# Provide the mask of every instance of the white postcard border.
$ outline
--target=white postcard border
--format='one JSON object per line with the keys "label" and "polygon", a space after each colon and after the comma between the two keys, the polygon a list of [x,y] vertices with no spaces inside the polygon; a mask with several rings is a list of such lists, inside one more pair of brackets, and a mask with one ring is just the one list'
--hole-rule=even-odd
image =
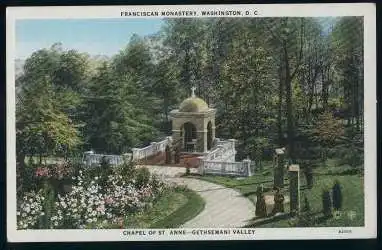
{"label": "white postcard border", "polygon": [[[359,238],[375,238],[377,234],[377,190],[376,107],[377,100],[376,95],[376,26],[375,5],[368,3],[351,4],[290,4],[232,5],[206,5],[118,6],[44,7],[9,7],[6,12],[7,18],[6,39],[7,87],[6,91],[7,133],[7,235],[9,242],[50,242],[73,241],[158,241],[181,240],[266,240],[289,239],[326,239]],[[15,115],[15,42],[15,26],[16,20],[25,19],[54,19],[117,18],[163,18],[163,16],[157,17],[133,17],[121,16],[122,11],[194,11],[200,15],[200,9],[207,10],[238,10],[244,12],[249,11],[248,17],[267,17],[288,16],[301,17],[316,16],[364,16],[364,112],[365,128],[364,132],[365,144],[365,175],[364,179],[365,205],[365,227],[323,228],[254,228],[254,234],[204,235],[192,234],[192,230],[200,229],[186,229],[189,234],[177,236],[169,235],[170,229],[163,229],[165,233],[158,236],[159,229],[155,229],[154,235],[149,235],[152,229],[139,229],[144,235],[124,236],[124,229],[108,230],[16,230],[16,175],[15,168],[16,164]],[[343,229],[350,230],[352,233],[338,233]]]}

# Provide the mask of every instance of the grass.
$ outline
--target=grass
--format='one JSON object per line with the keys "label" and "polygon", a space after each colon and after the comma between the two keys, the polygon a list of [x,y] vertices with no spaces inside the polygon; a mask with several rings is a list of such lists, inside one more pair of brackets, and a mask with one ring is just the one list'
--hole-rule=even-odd
{"label": "grass", "polygon": [[141,213],[126,218],[125,224],[129,228],[176,228],[198,215],[204,208],[205,204],[204,200],[195,192],[187,189],[178,189],[174,192],[167,192],[154,203],[150,209]]}
{"label": "grass", "polygon": [[[331,160],[323,166],[315,169],[314,181],[314,185],[311,190],[307,189],[304,175],[300,174],[301,196],[301,209],[304,205],[304,196],[306,195],[312,212],[312,216],[315,220],[315,226],[320,227],[355,226],[364,226],[364,203],[363,176],[353,172],[348,172],[348,166],[336,167],[336,161]],[[261,173],[257,173],[250,177],[244,178],[240,178],[220,176],[214,176],[208,175],[195,177],[231,188],[238,190],[244,196],[248,198],[253,202],[256,202],[256,193],[257,187],[263,185],[265,195],[269,194],[273,194],[273,175],[272,171],[269,167],[264,169]],[[323,188],[327,188],[331,189],[336,179],[341,183],[343,198],[343,208],[340,216],[324,219],[322,215],[322,192]],[[248,227],[263,227],[267,228],[280,227],[292,227],[293,218],[285,217],[270,219],[263,222],[250,224]],[[289,196],[287,175],[285,175],[284,187],[282,190],[283,194]],[[285,204],[285,212],[289,212],[289,204]],[[270,207],[267,208],[268,213],[272,212]],[[350,217],[353,212],[352,220]]]}

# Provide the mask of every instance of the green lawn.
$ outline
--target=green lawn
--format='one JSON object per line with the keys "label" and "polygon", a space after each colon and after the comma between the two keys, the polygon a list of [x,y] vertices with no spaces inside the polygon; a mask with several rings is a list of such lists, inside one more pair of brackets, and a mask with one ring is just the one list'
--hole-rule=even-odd
{"label": "green lawn", "polygon": [[198,194],[190,190],[177,190],[174,192],[167,192],[155,202],[151,208],[142,213],[126,218],[125,223],[126,227],[131,228],[176,228],[198,215],[204,208],[205,202]]}
{"label": "green lawn", "polygon": [[[308,199],[312,214],[316,221],[315,226],[325,226],[329,227],[336,226],[364,226],[364,202],[363,177],[357,174],[340,174],[341,171],[347,171],[347,167],[341,170],[338,166],[335,172],[330,165],[330,171],[325,173],[324,167],[316,168],[314,177],[314,185],[311,190],[307,189],[304,175],[300,174],[301,196],[301,207],[304,207],[304,195]],[[273,174],[270,169],[266,169],[261,173],[257,173],[253,176],[246,178],[241,178],[217,176],[194,176],[198,178],[236,189],[251,200],[255,202],[256,196],[255,192],[258,186],[263,185],[265,194],[273,194],[272,188],[273,186]],[[340,216],[324,220],[322,214],[322,200],[321,196],[323,188],[331,188],[337,178],[342,186],[343,200],[343,210]],[[250,224],[249,227],[290,227],[293,219],[285,217],[280,219],[268,220],[261,223]],[[286,175],[285,185],[282,191],[285,195],[289,196],[288,189],[288,180]],[[289,204],[286,204],[285,209],[289,213]],[[268,206],[268,213],[270,213],[272,208]]]}

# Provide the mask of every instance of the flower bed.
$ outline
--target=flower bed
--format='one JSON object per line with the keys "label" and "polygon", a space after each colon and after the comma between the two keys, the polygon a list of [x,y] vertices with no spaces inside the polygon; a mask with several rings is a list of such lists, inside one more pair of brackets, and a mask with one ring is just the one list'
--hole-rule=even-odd
{"label": "flower bed", "polygon": [[[38,190],[24,193],[18,205],[18,229],[34,229],[39,228],[62,229],[108,228],[119,228],[124,227],[125,218],[134,214],[140,213],[151,207],[164,191],[168,191],[175,188],[160,181],[154,176],[150,176],[147,169],[137,169],[129,167],[127,173],[122,171],[124,174],[120,172],[108,169],[102,172],[92,171],[79,171],[77,175],[71,178],[72,183],[71,190],[66,193],[58,192],[57,187],[52,180],[60,180],[60,178],[51,178],[53,171],[41,168],[36,171],[37,175],[41,178],[45,178],[45,184],[50,185],[54,195],[49,195],[50,198],[44,199],[44,195],[53,193],[45,191],[47,186],[42,185]],[[56,175],[56,177],[62,177],[62,175]]]}

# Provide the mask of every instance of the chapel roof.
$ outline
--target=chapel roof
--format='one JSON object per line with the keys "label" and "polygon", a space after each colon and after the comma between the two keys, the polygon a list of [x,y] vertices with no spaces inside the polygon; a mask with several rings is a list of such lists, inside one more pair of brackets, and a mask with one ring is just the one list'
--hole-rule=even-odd
{"label": "chapel roof", "polygon": [[193,95],[193,96],[190,97],[186,99],[180,104],[179,111],[182,112],[204,112],[209,110],[208,104],[202,99]]}

